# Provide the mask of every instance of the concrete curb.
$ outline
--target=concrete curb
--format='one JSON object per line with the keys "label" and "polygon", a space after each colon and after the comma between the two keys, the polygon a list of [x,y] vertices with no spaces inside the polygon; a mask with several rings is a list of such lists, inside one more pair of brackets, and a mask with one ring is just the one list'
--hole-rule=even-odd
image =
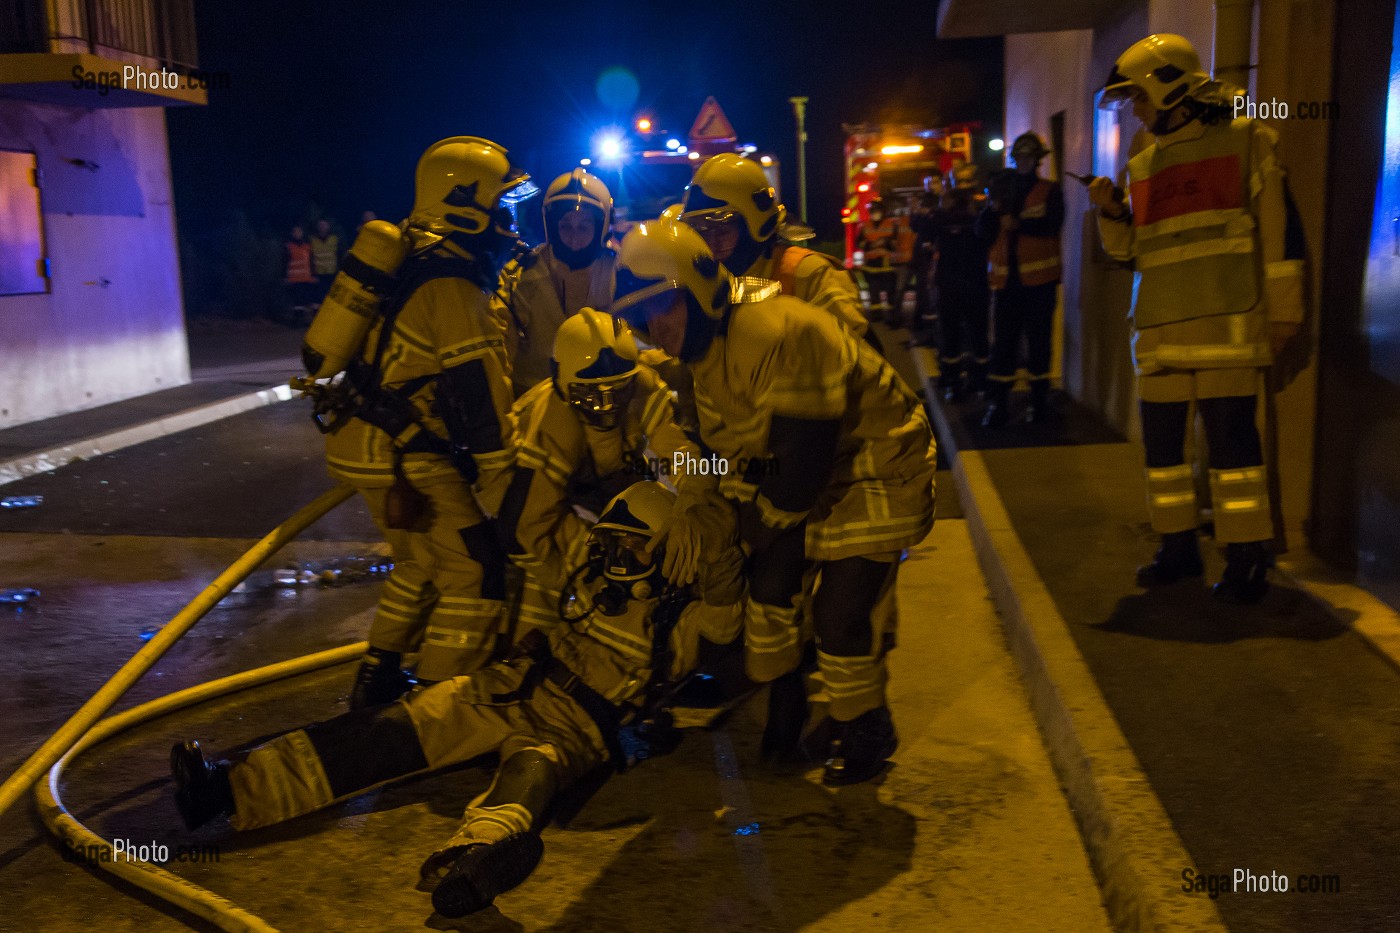
{"label": "concrete curb", "polygon": [[[1152,788],[1014,528],[979,451],[958,452],[945,415],[936,402],[928,406],[950,463],[978,558],[1002,620],[1003,627],[1029,693],[1031,705],[1099,881],[1110,920],[1119,931],[1226,931],[1214,901],[1180,891],[1180,870],[1194,864]],[[915,363],[927,386],[937,366],[928,350],[914,350]]]}
{"label": "concrete curb", "polygon": [[164,436],[173,434],[262,407],[291,399],[294,391],[287,385],[282,384],[180,411],[172,414],[27,454],[0,462],[0,486],[29,476],[51,471],[77,460],[89,459]]}

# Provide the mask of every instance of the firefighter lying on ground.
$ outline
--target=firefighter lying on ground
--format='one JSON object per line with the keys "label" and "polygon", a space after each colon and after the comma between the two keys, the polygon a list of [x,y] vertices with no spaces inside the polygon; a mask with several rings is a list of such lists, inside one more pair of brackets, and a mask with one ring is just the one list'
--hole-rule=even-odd
{"label": "firefighter lying on ground", "polygon": [[[877,775],[897,744],[887,705],[885,655],[894,638],[894,582],[902,550],[920,543],[932,528],[934,513],[934,450],[931,430],[921,403],[873,348],[839,326],[833,316],[781,291],[776,283],[750,279],[734,284],[698,235],[686,225],[644,222],[627,233],[619,251],[613,309],[651,342],[691,367],[704,445],[732,466],[719,488],[741,508],[741,534],[751,553],[746,569],[751,591],[744,625],[748,672],[753,681],[772,682],[798,671],[803,645],[796,605],[810,560],[819,576],[809,608],[829,704],[832,737],[823,780],[829,784],[851,784]],[[773,703],[763,750],[780,755],[796,747],[806,712],[805,694],[795,705]]]}
{"label": "firefighter lying on ground", "polygon": [[513,389],[518,398],[548,376],[556,329],[584,306],[605,311],[610,303],[614,252],[605,245],[612,215],[613,198],[603,181],[579,167],[555,179],[546,191],[542,207],[546,242],[508,265],[504,271],[502,295],[509,310],[513,332]]}
{"label": "firefighter lying on ground", "polygon": [[1194,398],[1206,428],[1216,541],[1226,544],[1227,566],[1213,593],[1225,602],[1256,603],[1265,595],[1273,532],[1267,474],[1254,414],[1261,372],[1298,330],[1302,318],[1302,259],[1287,257],[1285,174],[1276,156],[1277,134],[1258,120],[1232,119],[1231,93],[1208,77],[1191,43],[1179,36],[1161,33],[1135,43],[1118,60],[1098,100],[1101,108],[1129,105],[1154,136],[1154,143],[1129,160],[1127,203],[1108,178],[1096,178],[1089,187],[1106,253],[1117,259],[1136,259],[1132,346],[1138,378],[1151,522],[1163,540],[1154,560],[1138,570],[1137,582],[1148,587],[1204,573],[1196,535],[1199,518],[1192,469],[1183,454],[1190,404]]}
{"label": "firefighter lying on ground", "polygon": [[517,426],[516,471],[500,511],[500,529],[515,563],[527,574],[518,613],[517,633],[560,624],[556,607],[570,567],[577,566],[585,551],[589,528],[574,506],[596,515],[616,492],[651,474],[669,475],[680,494],[679,514],[668,530],[665,573],[676,584],[692,581],[700,557],[698,537],[686,510],[713,492],[717,479],[672,469],[676,462],[695,464],[700,452],[675,423],[670,390],[650,368],[638,364],[638,349],[630,328],[600,310],[585,309],[563,322],[555,336],[551,378],[544,379],[517,401],[514,410]]}
{"label": "firefighter lying on ground", "polygon": [[499,750],[501,763],[489,789],[470,802],[459,831],[423,863],[421,877],[433,890],[433,905],[443,916],[456,917],[486,908],[496,896],[522,883],[542,857],[540,832],[556,793],[606,763],[617,767],[675,746],[658,706],[668,687],[694,664],[700,638],[727,642],[738,635],[745,589],[732,512],[721,508],[705,511],[707,559],[694,588],[668,588],[650,544],[672,513],[676,495],[659,483],[642,481],[611,501],[593,530],[594,554],[575,576],[574,601],[560,610],[575,621],[543,630],[520,644],[513,658],[412,694],[390,705],[355,711],[281,735],[232,762],[206,760],[197,742],[178,743],[171,752],[177,807],[191,829],[225,813],[234,829],[247,830],[282,822],[359,794],[381,784]]}
{"label": "firefighter lying on ground", "polygon": [[318,387],[318,422],[327,431],[326,454],[330,475],[357,488],[393,551],[394,569],[385,582],[369,635],[370,647],[356,677],[350,700],[354,708],[390,701],[411,687],[409,676],[400,669],[403,653],[419,651],[417,676],[423,683],[443,680],[482,667],[495,653],[504,610],[504,554],[492,521],[510,479],[513,445],[509,372],[502,325],[491,307],[501,265],[518,239],[507,202],[534,190],[500,145],[475,137],[450,137],[431,146],[417,164],[414,207],[402,230],[379,220],[365,224],[308,336],[304,356],[311,376],[322,379],[345,369],[345,376],[333,389]]}

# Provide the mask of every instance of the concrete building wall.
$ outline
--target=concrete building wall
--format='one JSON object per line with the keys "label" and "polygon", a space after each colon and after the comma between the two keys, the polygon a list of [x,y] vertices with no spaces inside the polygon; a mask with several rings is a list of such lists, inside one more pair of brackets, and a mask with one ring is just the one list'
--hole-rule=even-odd
{"label": "concrete building wall", "polygon": [[42,179],[41,192],[46,253],[50,261],[51,286],[48,294],[0,296],[0,428],[90,407],[189,382],[189,366],[184,324],[164,110],[160,107],[82,109],[0,99],[0,148],[35,152]]}
{"label": "concrete building wall", "polygon": [[[1093,119],[1083,102],[1089,81],[1087,69],[1093,33],[1087,30],[1056,32],[1007,35],[1004,60],[1006,89],[1005,130],[1009,150],[1012,139],[1029,129],[1038,133],[1054,148],[1052,121],[1056,114],[1064,113],[1064,153],[1055,153],[1061,169],[1082,172],[1092,163]],[[1070,180],[1064,186],[1066,218],[1063,240],[1063,259],[1066,270],[1061,296],[1063,351],[1058,369],[1066,391],[1079,396],[1083,387],[1082,317],[1078,275],[1073,272],[1080,262],[1082,237],[1076,231],[1088,204],[1084,187]],[[1048,163],[1043,165],[1042,174],[1050,174]]]}

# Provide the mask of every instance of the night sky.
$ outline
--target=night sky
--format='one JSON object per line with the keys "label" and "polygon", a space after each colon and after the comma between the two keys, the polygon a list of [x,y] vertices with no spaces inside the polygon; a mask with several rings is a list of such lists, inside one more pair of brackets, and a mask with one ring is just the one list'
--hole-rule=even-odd
{"label": "night sky", "polygon": [[[823,238],[836,238],[841,195],[841,123],[872,120],[981,121],[999,131],[1002,81],[1000,40],[935,41],[935,2],[871,4],[702,3],[389,3],[346,0],[328,4],[280,0],[198,1],[200,66],[228,74],[229,88],[210,90],[208,107],[168,110],[177,206],[182,232],[197,234],[242,209],[258,228],[281,231],[313,200],[351,229],[366,208],[396,222],[411,206],[413,168],[424,147],[447,135],[480,135],[504,144],[542,186],[589,153],[590,136],[609,122],[627,126],[644,109],[682,140],[704,97],[716,95],[741,137],[782,159],[785,201],[797,204],[792,95],[808,95],[808,185],[811,214]],[[600,103],[594,88],[601,72],[618,65],[636,76],[640,92],[635,106],[619,112]]]}

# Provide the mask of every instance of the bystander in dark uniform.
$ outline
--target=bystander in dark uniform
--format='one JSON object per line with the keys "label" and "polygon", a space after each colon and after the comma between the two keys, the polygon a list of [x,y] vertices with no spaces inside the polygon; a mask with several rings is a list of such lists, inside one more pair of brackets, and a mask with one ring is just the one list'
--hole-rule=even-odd
{"label": "bystander in dark uniform", "polygon": [[975,222],[986,198],[978,191],[979,173],[975,165],[965,164],[956,168],[932,218],[937,257],[933,278],[938,297],[939,349],[939,387],[948,401],[958,401],[965,391],[984,392],[990,354],[988,330],[989,291],[986,271],[989,240],[978,235]]}
{"label": "bystander in dark uniform", "polygon": [[1030,383],[1030,404],[1026,420],[1039,423],[1048,417],[1054,315],[1061,276],[1060,233],[1065,215],[1061,186],[1037,175],[1038,165],[1049,151],[1036,133],[1028,132],[1016,138],[1010,154],[1015,170],[995,177],[989,189],[989,203],[978,219],[977,234],[993,241],[988,269],[990,286],[994,291],[994,332],[989,380],[989,404],[982,423],[990,428],[1004,426],[1009,419],[1009,393],[1017,375],[1022,336],[1026,343],[1026,362]]}

